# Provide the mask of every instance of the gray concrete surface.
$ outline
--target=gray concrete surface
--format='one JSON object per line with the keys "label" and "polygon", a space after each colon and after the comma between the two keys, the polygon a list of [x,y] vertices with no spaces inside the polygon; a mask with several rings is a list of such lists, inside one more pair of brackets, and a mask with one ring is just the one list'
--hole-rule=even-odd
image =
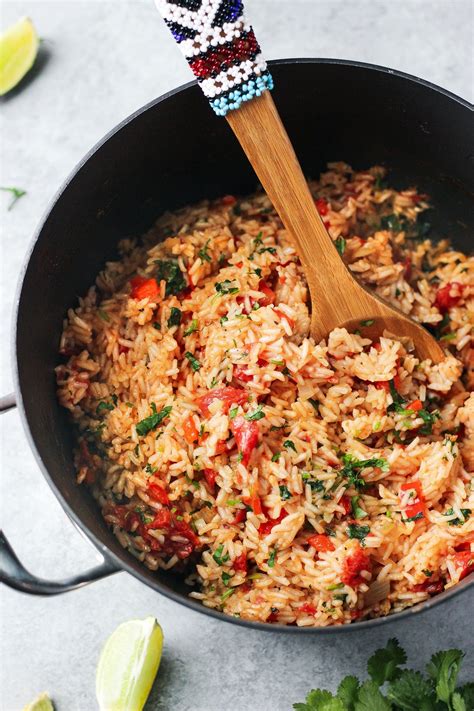
{"label": "gray concrete surface", "polygon": [[[454,646],[472,650],[473,599],[466,596],[416,619],[383,627],[376,632],[316,638],[249,632],[229,624],[219,623],[165,600],[123,573],[84,589],[53,599],[34,599],[5,588],[1,590],[1,709],[16,711],[40,691],[49,690],[60,711],[85,711],[96,708],[94,689],[95,668],[101,644],[118,623],[136,616],[156,615],[164,628],[166,641],[162,667],[147,708],[168,711],[286,711],[313,686],[335,687],[342,674],[363,672],[366,658],[389,637],[397,635],[418,667],[436,648]],[[81,156],[112,126],[143,103],[190,78],[187,68],[155,11],[152,0],[72,1],[3,1],[0,20],[3,28],[24,14],[32,16],[43,40],[40,69],[17,91],[1,102],[1,185],[20,186],[29,192],[8,212],[8,195],[0,193],[1,242],[0,393],[11,391],[10,328],[12,302],[18,273],[35,226],[54,192]],[[430,80],[472,100],[472,6],[469,0],[248,0],[247,8],[267,57],[314,56],[351,58],[391,66]],[[16,412],[1,418],[1,523],[22,560],[37,574],[56,578],[94,563],[95,553],[74,529],[40,474],[30,452]]]}

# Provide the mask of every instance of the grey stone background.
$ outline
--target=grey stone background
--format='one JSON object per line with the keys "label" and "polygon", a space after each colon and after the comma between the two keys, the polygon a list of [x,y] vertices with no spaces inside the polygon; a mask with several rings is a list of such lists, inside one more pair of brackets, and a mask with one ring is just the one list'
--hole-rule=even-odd
{"label": "grey stone background", "polygon": [[[367,657],[390,637],[397,635],[418,668],[436,649],[457,646],[472,652],[463,677],[474,677],[472,631],[473,597],[465,594],[451,604],[412,620],[387,625],[374,632],[313,638],[253,632],[208,619],[162,598],[124,573],[72,593],[52,599],[31,598],[3,587],[1,594],[1,709],[16,711],[43,689],[50,691],[60,711],[86,711],[96,708],[94,688],[95,669],[101,645],[120,621],[154,614],[162,624],[166,638],[162,666],[146,709],[188,711],[286,711],[313,686],[335,688],[342,674],[363,674]],[[0,9],[2,29],[26,13],[33,18],[43,41],[40,66],[20,89],[1,101],[0,185],[21,186],[29,193],[8,213],[8,195],[0,193],[1,240],[0,393],[11,391],[10,344],[11,307],[18,273],[34,229],[54,192],[81,156],[117,122],[150,99],[190,79],[188,70],[150,0],[76,1],[4,1]],[[468,0],[250,0],[246,6],[267,57],[314,56],[348,58],[387,65],[426,78],[472,101],[472,4]],[[1,418],[1,523],[23,562],[37,574],[56,578],[94,564],[95,552],[73,527],[40,474],[30,452],[17,413],[11,412]]]}

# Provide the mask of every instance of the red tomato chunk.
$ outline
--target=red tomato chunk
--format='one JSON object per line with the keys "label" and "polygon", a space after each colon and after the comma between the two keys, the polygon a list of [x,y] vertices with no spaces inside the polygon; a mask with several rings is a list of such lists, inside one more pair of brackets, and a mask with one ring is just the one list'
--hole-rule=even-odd
{"label": "red tomato chunk", "polygon": [[371,564],[369,556],[359,548],[355,552],[346,558],[343,565],[343,570],[341,578],[342,582],[354,588],[366,581],[359,575],[363,571],[370,571],[371,567]]}
{"label": "red tomato chunk", "polygon": [[257,447],[259,436],[259,428],[256,421],[249,421],[239,414],[231,423],[231,427],[238,449],[242,456],[242,464],[246,467],[250,460],[253,450]]}
{"label": "red tomato chunk", "polygon": [[141,276],[137,276],[130,280],[131,290],[131,296],[133,299],[140,300],[147,298],[152,300],[156,300],[160,293],[159,285],[154,278],[146,278]]}
{"label": "red tomato chunk", "polygon": [[223,402],[223,409],[226,414],[232,404],[242,405],[248,401],[248,395],[244,389],[228,386],[224,386],[212,390],[198,399],[198,406],[202,413],[207,416],[210,414],[209,407],[214,401],[219,400]]}

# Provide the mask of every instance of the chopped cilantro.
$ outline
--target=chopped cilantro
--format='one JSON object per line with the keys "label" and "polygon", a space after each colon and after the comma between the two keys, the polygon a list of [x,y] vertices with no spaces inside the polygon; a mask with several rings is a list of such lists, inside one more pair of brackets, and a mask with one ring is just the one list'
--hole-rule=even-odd
{"label": "chopped cilantro", "polygon": [[292,495],[286,485],[280,485],[279,488],[280,492],[280,496],[283,501],[289,500],[292,496]]}
{"label": "chopped cilantro", "polygon": [[175,326],[179,326],[181,324],[182,314],[182,313],[180,309],[175,307],[171,307],[170,315],[168,319],[168,327],[170,328]]}
{"label": "chopped cilantro", "polygon": [[221,595],[221,601],[223,602],[229,597],[233,594],[235,593],[236,589],[237,588],[234,587],[230,588]]}
{"label": "chopped cilantro", "polygon": [[318,413],[319,411],[320,403],[316,400],[312,398],[309,398],[308,401],[316,412]]}
{"label": "chopped cilantro", "polygon": [[187,336],[198,330],[198,321],[197,319],[193,319],[190,323],[186,330],[184,332],[184,336]]}
{"label": "chopped cilantro", "polygon": [[352,523],[348,525],[347,532],[349,538],[353,539],[357,539],[363,541],[370,531],[370,527]]}
{"label": "chopped cilantro", "polygon": [[437,419],[439,419],[440,415],[438,411],[428,412],[425,408],[418,411],[417,415],[423,420],[424,424],[419,429],[419,433],[423,435],[427,435],[432,434],[433,425]]}
{"label": "chopped cilantro", "polygon": [[259,249],[257,253],[260,254],[267,252],[273,255],[274,254],[277,252],[276,248],[272,247],[266,247]]}
{"label": "chopped cilantro", "polygon": [[115,408],[116,402],[114,403],[109,403],[105,401],[102,401],[98,403],[96,410],[96,414],[99,415],[101,412],[106,411],[111,411]]}
{"label": "chopped cilantro", "polygon": [[200,370],[201,366],[200,362],[188,351],[184,353],[184,357],[189,361],[190,365],[191,368],[193,372],[196,372]]}
{"label": "chopped cilantro", "polygon": [[351,497],[351,506],[353,515],[355,519],[361,519],[367,517],[367,512],[361,508],[358,504],[360,497],[358,496],[355,496]]}
{"label": "chopped cilantro", "polygon": [[277,548],[275,547],[271,552],[267,562],[268,567],[273,568],[275,564],[275,560],[277,552]]}
{"label": "chopped cilantro", "polygon": [[285,361],[283,360],[271,359],[270,362],[271,363],[278,366],[285,366]]}
{"label": "chopped cilantro", "polygon": [[165,296],[177,295],[187,287],[186,281],[177,261],[173,259],[154,260],[157,267],[156,278],[159,284],[163,279],[166,283]]}
{"label": "chopped cilantro", "polygon": [[152,323],[153,328],[157,330],[161,330],[161,324],[158,322],[156,321]]}
{"label": "chopped cilantro", "polygon": [[229,412],[229,416],[231,420],[235,419],[236,415],[237,417],[238,410],[238,406],[233,406],[235,407],[230,408]]}
{"label": "chopped cilantro", "polygon": [[[459,526],[464,524],[470,517],[472,513],[470,509],[462,508],[461,507],[460,511],[463,517],[463,520],[457,517],[448,521],[448,525],[453,526]],[[444,516],[450,516],[454,514],[453,507],[447,510],[444,514]]]}
{"label": "chopped cilantro", "polygon": [[229,560],[229,554],[227,553],[226,552],[223,556],[223,551],[224,547],[223,544],[220,544],[215,551],[212,556],[215,561],[218,565],[222,565]]}
{"label": "chopped cilantro", "polygon": [[278,462],[281,456],[281,452],[277,452],[272,456],[271,461],[274,462]]}
{"label": "chopped cilantro", "polygon": [[258,405],[257,409],[252,413],[248,413],[244,415],[245,419],[249,421],[257,421],[265,417],[265,413],[263,412],[262,407],[261,405]]}
{"label": "chopped cilantro", "polygon": [[398,392],[395,387],[393,380],[390,380],[389,383],[390,393],[392,397],[393,402],[387,407],[387,412],[395,411],[396,412],[404,411],[404,406],[406,401]]}
{"label": "chopped cilantro", "polygon": [[209,238],[204,246],[199,250],[198,255],[203,261],[211,262],[211,258],[208,252],[208,246],[210,242]]}
{"label": "chopped cilantro", "polygon": [[25,190],[15,187],[0,187],[0,190],[11,193],[12,198],[7,208],[8,211],[12,210],[17,201],[23,196],[27,194]]}
{"label": "chopped cilantro", "polygon": [[335,245],[338,252],[341,256],[343,256],[346,248],[346,240],[342,237],[338,237],[335,241]]}
{"label": "chopped cilantro", "polygon": [[222,581],[225,586],[228,586],[230,580],[232,576],[228,573],[228,572],[224,571],[222,573]]}
{"label": "chopped cilantro", "polygon": [[342,458],[344,465],[340,474],[348,480],[348,486],[353,486],[358,490],[362,489],[366,486],[366,482],[360,474],[361,470],[370,467],[379,467],[385,472],[389,471],[389,466],[387,460],[383,458],[373,458],[366,460],[358,460],[349,454],[344,454]]}
{"label": "chopped cilantro", "polygon": [[148,417],[145,418],[136,424],[136,431],[138,435],[143,436],[157,428],[170,413],[172,409],[172,406],[167,406],[163,408],[157,413],[156,404],[152,401],[151,406],[152,414]]}
{"label": "chopped cilantro", "polygon": [[283,444],[283,446],[287,449],[291,449],[296,452],[297,452],[295,444],[290,440],[286,440]]}
{"label": "chopped cilantro", "polygon": [[154,467],[153,467],[148,463],[145,468],[145,472],[149,474],[152,474],[156,472],[158,468]]}
{"label": "chopped cilantro", "polygon": [[225,280],[222,282],[216,282],[215,287],[216,292],[220,295],[231,295],[239,292],[239,288],[235,286],[233,281],[229,280]]}
{"label": "chopped cilantro", "polygon": [[257,245],[261,244],[262,242],[262,234],[264,234],[260,231],[254,239],[254,244]]}
{"label": "chopped cilantro", "polygon": [[431,577],[433,575],[433,571],[428,569],[423,569],[422,571],[425,576],[427,577]]}
{"label": "chopped cilantro", "polygon": [[110,322],[110,317],[108,313],[102,309],[98,309],[98,314],[102,320],[106,322]]}

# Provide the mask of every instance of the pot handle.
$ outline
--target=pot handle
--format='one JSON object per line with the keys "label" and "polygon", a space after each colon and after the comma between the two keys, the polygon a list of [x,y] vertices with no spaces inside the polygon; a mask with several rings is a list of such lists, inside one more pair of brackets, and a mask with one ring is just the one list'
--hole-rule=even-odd
{"label": "pot handle", "polygon": [[[30,573],[19,560],[3,532],[0,529],[0,582],[12,588],[25,593],[36,595],[54,595],[73,590],[122,570],[110,561],[104,558],[101,564],[91,569],[60,581],[52,581],[40,578]],[[0,413],[4,413],[16,406],[14,393],[0,398]]]}
{"label": "pot handle", "polygon": [[52,581],[40,578],[32,574],[22,565],[9,543],[4,533],[0,530],[0,581],[10,587],[22,592],[34,595],[55,595],[82,587],[90,583],[118,572],[120,568],[105,558],[102,563],[91,569],[60,581]]}

